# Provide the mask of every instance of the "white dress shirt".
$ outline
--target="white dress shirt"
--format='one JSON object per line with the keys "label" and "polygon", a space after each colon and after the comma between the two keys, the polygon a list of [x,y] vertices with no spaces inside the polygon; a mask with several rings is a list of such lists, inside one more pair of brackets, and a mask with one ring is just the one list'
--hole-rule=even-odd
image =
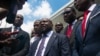
{"label": "white dress shirt", "polygon": [[[14,32],[15,28],[15,26],[12,26],[11,31],[12,32]],[[11,38],[14,38],[12,37],[16,38],[17,34],[13,34],[15,35],[11,35]],[[20,31],[20,27],[18,27],[17,26],[16,31]]]}
{"label": "white dress shirt", "polygon": [[[12,26],[12,28],[11,32],[14,32],[15,26]],[[20,29],[20,27],[17,27],[16,30],[19,31]]]}
{"label": "white dress shirt", "polygon": [[[45,51],[50,38],[51,38],[51,36],[53,33],[53,31],[51,31],[47,33],[47,36],[45,40],[44,47],[42,51],[42,52],[41,56],[44,56]],[[37,53],[41,42],[42,41],[42,37],[41,40],[40,40],[38,45],[34,56],[36,56]]]}

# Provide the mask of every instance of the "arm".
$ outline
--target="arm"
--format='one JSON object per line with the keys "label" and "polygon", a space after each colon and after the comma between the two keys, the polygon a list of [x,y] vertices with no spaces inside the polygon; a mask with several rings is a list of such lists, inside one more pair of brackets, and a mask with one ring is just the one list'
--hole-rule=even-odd
{"label": "arm", "polygon": [[61,46],[60,44],[61,48],[61,56],[71,56],[71,52],[69,42],[68,38],[65,36],[61,36]]}

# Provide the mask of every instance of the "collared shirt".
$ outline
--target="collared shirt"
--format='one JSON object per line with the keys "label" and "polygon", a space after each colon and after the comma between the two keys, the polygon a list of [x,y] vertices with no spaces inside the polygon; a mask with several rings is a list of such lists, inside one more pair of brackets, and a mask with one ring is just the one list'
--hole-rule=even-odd
{"label": "collared shirt", "polygon": [[[45,40],[44,47],[42,51],[42,52],[41,56],[44,56],[45,51],[50,38],[53,33],[53,31],[51,31],[47,33],[47,36]],[[40,40],[38,45],[34,56],[36,56],[37,53],[41,42],[42,41],[42,37],[41,40]]]}
{"label": "collared shirt", "polygon": [[30,41],[30,45],[39,38],[37,36],[33,36],[35,37],[32,37]]}
{"label": "collared shirt", "polygon": [[[11,32],[14,32],[15,26],[12,26],[12,28]],[[16,30],[19,31],[20,29],[20,27],[17,27]]]}
{"label": "collared shirt", "polygon": [[96,4],[92,4],[94,5],[91,5],[89,9],[88,8],[89,12],[87,16],[85,26],[86,28],[87,22],[90,16],[92,11],[93,11],[96,6]]}
{"label": "collared shirt", "polygon": [[[11,31],[12,32],[14,32],[15,30],[15,26],[12,26]],[[11,35],[11,38],[16,38],[17,34],[13,34],[15,35]],[[18,31],[20,30],[20,27],[16,27],[16,31]]]}

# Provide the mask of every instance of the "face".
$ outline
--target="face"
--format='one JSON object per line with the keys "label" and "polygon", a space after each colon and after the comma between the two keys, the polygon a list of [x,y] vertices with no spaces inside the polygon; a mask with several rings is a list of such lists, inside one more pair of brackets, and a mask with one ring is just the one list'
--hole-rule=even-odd
{"label": "face", "polygon": [[59,22],[55,24],[55,31],[58,33],[60,33],[63,28],[63,24]]}
{"label": "face", "polygon": [[40,22],[41,26],[42,33],[44,33],[44,34],[50,31],[51,29],[52,31],[52,25],[53,27],[52,22],[52,21],[46,18],[47,19],[42,19],[41,24]]}
{"label": "face", "polygon": [[75,20],[75,14],[72,10],[71,8],[65,8],[63,15],[64,21],[70,24],[71,23]]}
{"label": "face", "polygon": [[88,9],[89,7],[89,3],[90,5],[91,0],[74,0],[74,5],[76,9],[80,11],[84,11]]}
{"label": "face", "polygon": [[34,30],[37,34],[38,33],[41,31],[40,27],[41,29],[40,21],[35,21],[34,24]]}
{"label": "face", "polygon": [[14,22],[14,26],[19,27],[23,24],[23,16],[19,14],[17,14]]}

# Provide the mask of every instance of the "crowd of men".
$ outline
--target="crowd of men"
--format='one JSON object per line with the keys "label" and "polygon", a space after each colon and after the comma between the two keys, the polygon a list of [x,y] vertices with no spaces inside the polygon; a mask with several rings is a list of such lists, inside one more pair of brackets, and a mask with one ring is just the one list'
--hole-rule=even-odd
{"label": "crowd of men", "polygon": [[[29,34],[20,28],[23,23],[23,19],[24,21],[23,15],[19,14],[13,13],[15,7],[17,7],[16,11],[17,13],[17,10],[21,9],[26,0],[9,0],[11,1],[5,0],[0,0],[0,20],[1,20],[5,17],[7,17],[6,21],[13,24],[13,26],[6,28],[0,28],[0,56],[100,56],[100,26],[99,22],[100,14],[100,5],[95,3],[95,0],[74,0],[74,7],[68,7],[64,8],[63,16],[63,20],[66,22],[67,26],[65,28],[61,22],[56,22],[56,24],[53,24],[52,20],[49,18],[41,18],[40,20],[36,20],[33,24],[34,29],[33,27],[32,32],[30,37]],[[77,18],[76,16],[77,12],[76,13],[75,8],[79,11],[84,12],[82,16]],[[53,27],[53,26],[55,26],[54,30]]]}

